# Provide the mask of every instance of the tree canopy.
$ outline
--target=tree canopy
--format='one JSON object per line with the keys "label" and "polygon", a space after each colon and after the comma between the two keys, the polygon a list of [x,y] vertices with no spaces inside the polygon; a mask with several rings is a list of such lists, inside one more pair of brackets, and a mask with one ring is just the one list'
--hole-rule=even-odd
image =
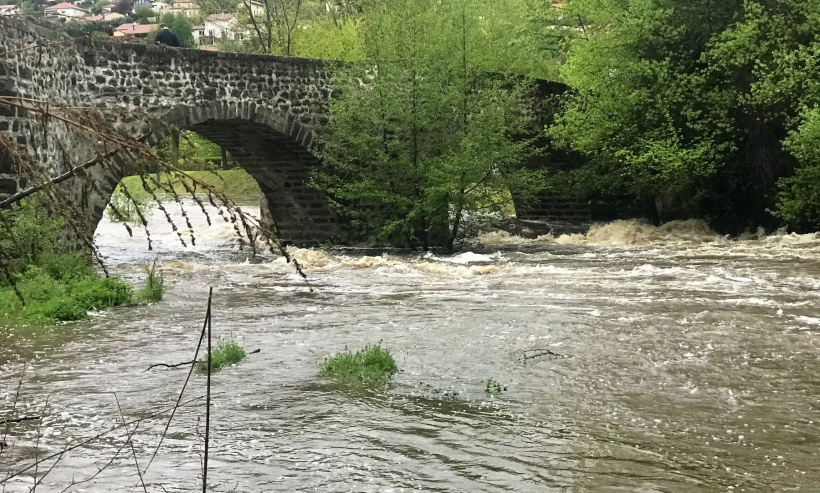
{"label": "tree canopy", "polygon": [[[731,232],[761,224],[775,225],[769,208],[794,225],[808,226],[804,200],[816,184],[815,163],[807,150],[816,142],[818,85],[820,3],[810,0],[728,0],[720,3],[706,0],[567,0],[562,15],[579,21],[561,75],[574,90],[548,134],[560,145],[576,150],[588,159],[588,164],[575,172],[553,178],[553,186],[586,197],[627,196],[661,205],[662,211],[706,217],[717,227]],[[777,180],[790,176],[799,165],[797,174],[780,182],[781,197],[777,196]]]}
{"label": "tree canopy", "polygon": [[525,138],[528,121],[524,115],[523,96],[531,87],[517,77],[488,75],[485,70],[493,40],[485,34],[482,11],[490,3],[484,0],[460,0],[446,3],[414,0],[395,0],[375,3],[364,12],[368,22],[362,28],[365,63],[341,73],[336,79],[342,94],[331,104],[332,122],[321,140],[325,165],[315,180],[329,195],[340,214],[349,220],[359,237],[395,244],[427,247],[438,243],[452,249],[466,213],[494,209],[498,197],[512,188],[524,195],[539,187],[539,175],[520,167],[531,150],[531,143]]}

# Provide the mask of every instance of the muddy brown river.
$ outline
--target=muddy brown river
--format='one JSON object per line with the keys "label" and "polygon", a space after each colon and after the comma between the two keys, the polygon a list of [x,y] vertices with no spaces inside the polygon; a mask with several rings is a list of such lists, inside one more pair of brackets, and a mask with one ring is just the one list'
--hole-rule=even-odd
{"label": "muddy brown river", "polygon": [[[258,353],[214,375],[209,491],[403,492],[696,491],[820,491],[820,235],[749,235],[737,241],[717,237],[693,221],[659,229],[625,221],[595,228],[590,234],[525,240],[497,232],[482,237],[483,245],[453,256],[293,250],[309,275],[309,287],[279,258],[250,259],[237,249],[229,226],[195,227],[198,247],[183,249],[156,213],[152,219],[153,253],[140,237],[128,238],[122,226],[105,221],[99,227],[99,244],[114,272],[140,284],[144,265],[157,257],[169,289],[163,301],[144,307],[115,309],[94,315],[90,322],[61,325],[35,337],[22,330],[7,336],[0,351],[0,419],[27,414],[45,417],[9,426],[0,463],[0,478],[122,423],[115,393],[127,421],[143,418],[133,435],[133,453],[122,428],[62,456],[5,482],[3,492],[26,492],[48,472],[35,491],[143,492],[133,461],[148,465],[188,371],[147,367],[152,364],[189,361],[198,342],[209,286],[214,288],[213,327],[216,337],[235,340]],[[196,400],[178,410],[160,450],[144,475],[146,492],[187,492],[200,490],[204,404]],[[319,378],[317,366],[327,355],[380,342],[391,351],[400,369],[390,389],[354,392]],[[205,378],[195,372],[183,399],[204,395]],[[485,393],[488,378],[507,387],[498,397]],[[527,358],[544,349],[559,355]]]}

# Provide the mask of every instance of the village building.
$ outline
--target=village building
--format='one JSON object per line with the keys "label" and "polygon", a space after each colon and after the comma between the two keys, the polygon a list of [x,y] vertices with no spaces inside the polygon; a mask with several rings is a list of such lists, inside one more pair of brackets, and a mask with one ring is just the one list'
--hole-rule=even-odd
{"label": "village building", "polygon": [[16,5],[0,5],[0,16],[14,16],[22,14],[22,10]]}
{"label": "village building", "polygon": [[200,10],[197,4],[193,2],[185,0],[175,1],[171,7],[165,10],[167,12],[176,15],[182,15],[189,18],[194,17],[200,17]]}
{"label": "village building", "polygon": [[84,17],[91,15],[91,12],[67,2],[63,2],[53,6],[44,8],[44,12],[45,16],[53,18],[60,18],[71,21],[76,21],[80,20]]}
{"label": "village building", "polygon": [[158,24],[147,24],[127,23],[119,26],[114,30],[114,37],[120,39],[128,40],[141,39],[145,39],[150,32],[158,30]]}
{"label": "village building", "polygon": [[125,18],[125,16],[119,13],[115,12],[104,12],[103,14],[87,16],[81,19],[90,22],[94,22],[111,21]]}
{"label": "village building", "polygon": [[204,29],[205,39],[213,43],[216,39],[244,40],[247,34],[247,30],[239,26],[238,19],[235,14],[226,14],[212,14],[206,18]]}

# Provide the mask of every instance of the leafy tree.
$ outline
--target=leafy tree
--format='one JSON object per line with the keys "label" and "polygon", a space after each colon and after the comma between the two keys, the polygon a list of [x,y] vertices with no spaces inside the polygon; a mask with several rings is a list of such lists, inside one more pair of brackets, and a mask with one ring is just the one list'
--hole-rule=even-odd
{"label": "leafy tree", "polygon": [[110,21],[76,22],[67,23],[62,26],[67,35],[77,38],[82,37],[107,37],[113,35],[115,27],[121,24],[122,20],[114,20]]}
{"label": "leafy tree", "polygon": [[240,8],[240,0],[196,0],[196,3],[199,7],[203,15],[206,16],[216,13],[230,13],[237,12]]}
{"label": "leafy tree", "polygon": [[134,7],[134,0],[116,0],[114,8],[113,6],[113,11],[119,13],[123,15],[130,15]]}
{"label": "leafy tree", "polygon": [[567,177],[575,193],[585,197],[629,195],[653,205],[660,202],[682,214],[708,217],[717,228],[735,232],[749,226],[774,223],[765,210],[774,205],[777,179],[789,175],[797,162],[784,150],[782,142],[800,123],[801,107],[811,101],[817,84],[802,81],[817,80],[816,57],[820,4],[810,0],[759,1],[653,0],[624,2],[620,0],[568,0],[563,14],[579,21],[583,32],[572,42],[562,76],[575,89],[549,133],[557,143],[586,155],[589,164]]}
{"label": "leafy tree", "polygon": [[253,43],[263,54],[278,54],[289,56],[293,53],[298,26],[306,13],[306,2],[302,0],[268,0],[264,2],[264,11],[260,13],[255,13],[251,0],[239,0],[239,9],[243,15],[242,20],[247,19],[251,27]]}
{"label": "leafy tree", "polygon": [[[196,47],[196,43],[193,34],[191,21],[186,17],[182,15],[175,15],[171,13],[166,13],[161,18],[161,24],[165,24],[176,36],[180,42],[180,46],[186,48],[192,48]],[[156,32],[152,35],[155,36]]]}
{"label": "leafy tree", "polygon": [[103,7],[110,4],[111,3],[107,0],[97,0],[95,4],[92,6],[91,11],[96,14],[99,14],[102,10]]}
{"label": "leafy tree", "polygon": [[302,57],[345,61],[349,62],[360,61],[365,58],[365,54],[361,31],[362,23],[354,19],[348,20],[338,20],[334,21],[325,19],[319,19],[305,26],[297,40],[295,55]]}
{"label": "leafy tree", "polygon": [[133,17],[135,21],[141,24],[149,24],[151,19],[157,16],[156,14],[150,6],[144,5],[139,5],[134,8],[134,12]]}
{"label": "leafy tree", "polygon": [[394,0],[378,2],[365,12],[367,22],[363,30],[367,71],[341,71],[336,78],[342,96],[331,103],[332,123],[322,138],[325,167],[315,177],[316,184],[328,193],[339,212],[350,221],[361,237],[396,244],[430,246],[438,243],[452,249],[460,231],[461,222],[466,213],[494,209],[494,198],[511,187],[525,195],[538,187],[538,176],[519,167],[530,151],[530,141],[514,138],[525,133],[528,121],[523,115],[522,100],[530,85],[509,77],[489,77],[481,68],[490,47],[481,30],[481,13],[488,2],[481,0],[458,0],[444,4],[433,0]]}

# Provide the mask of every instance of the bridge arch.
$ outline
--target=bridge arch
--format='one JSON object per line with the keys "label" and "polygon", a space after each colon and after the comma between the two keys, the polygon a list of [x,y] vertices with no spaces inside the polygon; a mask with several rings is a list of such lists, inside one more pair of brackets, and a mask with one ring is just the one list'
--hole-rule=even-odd
{"label": "bridge arch", "polygon": [[[292,116],[264,106],[223,102],[214,102],[195,106],[179,106],[149,121],[151,131],[147,140],[150,145],[156,145],[171,134],[175,128],[194,131],[227,150],[243,169],[255,179],[261,189],[260,206],[263,221],[270,225],[282,243],[310,246],[320,244],[338,234],[338,223],[323,194],[309,186],[310,174],[321,163],[309,149],[314,137],[314,132]],[[126,162],[120,161],[121,166],[109,168],[112,175],[106,180],[108,187],[100,187],[108,196],[102,199],[106,206],[110,200],[110,195],[129,167]],[[104,207],[96,207],[90,224],[94,229],[102,218]]]}

